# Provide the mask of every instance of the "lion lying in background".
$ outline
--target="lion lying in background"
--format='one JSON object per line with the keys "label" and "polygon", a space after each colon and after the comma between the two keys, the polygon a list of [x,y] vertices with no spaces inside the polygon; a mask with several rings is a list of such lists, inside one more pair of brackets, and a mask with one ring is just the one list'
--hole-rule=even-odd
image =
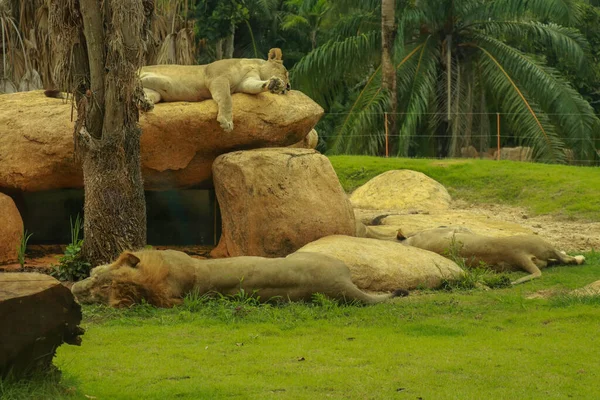
{"label": "lion lying in background", "polygon": [[283,64],[281,49],[274,48],[269,51],[268,60],[256,59],[224,59],[205,65],[164,65],[146,66],[142,68],[139,75],[147,101],[144,106],[144,111],[151,109],[153,104],[160,102],[172,102],[181,101],[194,102],[212,98],[218,105],[217,120],[222,128],[228,132],[233,129],[231,93],[243,93],[256,94],[266,91],[284,94],[290,89],[289,77],[288,72]]}
{"label": "lion lying in background", "polygon": [[586,259],[580,255],[572,257],[558,251],[549,243],[535,235],[520,235],[505,237],[489,237],[476,234],[467,228],[461,227],[440,227],[419,232],[406,238],[399,230],[397,238],[405,244],[434,252],[447,257],[455,250],[456,254],[465,259],[465,264],[470,267],[476,267],[484,263],[496,271],[517,270],[523,270],[531,274],[512,282],[512,284],[517,284],[541,277],[541,269],[551,264],[566,264],[581,265]]}
{"label": "lion lying in background", "polygon": [[73,285],[72,292],[80,303],[101,303],[116,307],[126,307],[143,300],[157,307],[171,307],[182,302],[183,296],[194,291],[203,294],[214,292],[232,296],[242,289],[248,293],[256,293],[262,302],[277,298],[283,300],[310,300],[315,293],[321,293],[331,298],[344,301],[357,301],[367,304],[375,304],[407,293],[401,289],[391,294],[371,295],[359,290],[351,280],[349,268],[339,260],[318,253],[297,253],[284,258],[242,257],[208,260],[195,259],[182,252],[171,250],[147,250],[138,252],[124,252],[114,263],[94,268],[90,277]]}

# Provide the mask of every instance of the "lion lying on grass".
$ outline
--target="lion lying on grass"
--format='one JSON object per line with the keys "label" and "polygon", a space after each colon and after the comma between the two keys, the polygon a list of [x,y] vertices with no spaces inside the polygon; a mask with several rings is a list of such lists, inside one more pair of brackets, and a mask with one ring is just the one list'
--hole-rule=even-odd
{"label": "lion lying on grass", "polygon": [[489,237],[476,234],[467,228],[461,227],[440,227],[419,232],[406,238],[399,230],[397,238],[405,244],[434,252],[447,257],[453,253],[465,259],[465,264],[470,267],[476,267],[484,263],[496,271],[517,270],[524,270],[530,274],[511,283],[519,284],[541,276],[541,269],[551,264],[566,264],[581,265],[586,259],[580,255],[572,257],[558,251],[549,243],[535,235],[520,235],[505,237]]}
{"label": "lion lying on grass", "polygon": [[289,76],[282,60],[282,53],[280,49],[274,48],[269,51],[268,60],[256,59],[224,59],[205,65],[161,65],[147,66],[142,68],[139,75],[147,101],[143,107],[145,111],[151,109],[153,104],[160,102],[172,102],[181,101],[194,102],[212,98],[218,105],[217,120],[222,128],[228,132],[233,129],[231,93],[243,93],[256,94],[267,91],[284,94],[290,89]]}
{"label": "lion lying on grass", "polygon": [[171,307],[182,302],[182,298],[187,294],[196,291],[199,295],[214,292],[232,296],[242,289],[247,293],[255,293],[262,302],[272,299],[290,300],[310,300],[315,293],[320,293],[334,299],[345,301],[356,301],[366,304],[375,304],[397,296],[406,295],[405,291],[399,290],[390,294],[373,295],[363,292],[352,283],[348,267],[339,260],[318,253],[296,253],[284,258],[242,257],[208,260],[195,259],[182,252],[171,250],[147,250],[138,252],[124,252],[114,263],[94,268],[90,277],[73,285],[72,292],[80,303],[101,303],[116,307],[126,307],[143,300],[157,307]]}

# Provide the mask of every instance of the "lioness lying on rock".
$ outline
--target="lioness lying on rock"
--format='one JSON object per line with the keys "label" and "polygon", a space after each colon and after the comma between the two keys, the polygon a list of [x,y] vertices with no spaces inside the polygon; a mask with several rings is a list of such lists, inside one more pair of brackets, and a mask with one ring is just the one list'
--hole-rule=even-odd
{"label": "lioness lying on rock", "polygon": [[584,263],[585,259],[582,255],[572,257],[558,251],[549,243],[535,235],[520,235],[505,237],[490,237],[476,234],[467,228],[461,227],[439,227],[441,228],[428,229],[406,237],[399,230],[397,238],[405,244],[434,252],[447,257],[452,251],[454,245],[455,254],[465,259],[466,266],[477,267],[482,262],[497,271],[516,270],[523,270],[531,274],[512,282],[512,284],[519,284],[541,276],[541,269],[550,264],[569,264],[578,265]]}
{"label": "lioness lying on rock", "polygon": [[262,302],[272,299],[290,300],[311,300],[314,293],[321,293],[331,298],[346,301],[357,301],[367,304],[375,304],[397,296],[406,295],[407,291],[399,290],[391,294],[371,295],[359,290],[351,280],[349,268],[339,260],[318,253],[296,253],[284,258],[242,257],[208,260],[195,259],[182,252],[171,250],[146,250],[138,252],[124,252],[114,263],[94,268],[90,277],[73,285],[72,292],[80,303],[100,303],[118,307],[130,306],[143,300],[158,307],[171,307],[182,302],[184,296],[193,291],[203,294],[213,292],[229,295],[237,293],[242,289],[248,293],[256,292]]}
{"label": "lioness lying on rock", "polygon": [[160,102],[172,102],[181,101],[194,102],[212,98],[218,105],[217,120],[222,128],[228,132],[233,129],[231,93],[244,93],[255,94],[267,91],[284,94],[290,89],[289,76],[282,60],[282,53],[280,49],[274,48],[269,51],[268,60],[256,59],[224,59],[205,65],[162,65],[146,66],[142,68],[139,75],[145,95],[149,103],[146,107],[150,109],[152,104]]}

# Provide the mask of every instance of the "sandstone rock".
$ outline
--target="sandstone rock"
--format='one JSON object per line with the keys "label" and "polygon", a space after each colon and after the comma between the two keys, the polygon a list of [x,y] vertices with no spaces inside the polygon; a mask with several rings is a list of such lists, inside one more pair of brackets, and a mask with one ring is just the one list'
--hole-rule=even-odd
{"label": "sandstone rock", "polygon": [[466,147],[462,147],[460,150],[461,156],[463,158],[479,158],[479,153],[475,147],[471,145],[470,145]]}
{"label": "sandstone rock", "polygon": [[408,170],[391,170],[378,175],[354,191],[350,198],[353,206],[357,208],[370,209],[386,209],[407,210],[428,211],[449,209],[451,198],[447,191],[441,184],[419,172]]}
{"label": "sandstone rock", "polygon": [[420,287],[434,288],[438,286],[443,278],[450,279],[457,278],[463,274],[463,270],[453,262],[435,253],[404,245],[396,242],[374,239],[335,235],[319,239],[302,247],[298,252],[311,252],[325,254],[338,259],[346,263],[350,269],[353,281],[360,289],[375,291],[391,291],[398,288],[409,289]]}
{"label": "sandstone rock", "polygon": [[463,226],[469,228],[475,233],[488,236],[499,237],[509,236],[521,234],[534,234],[531,230],[515,223],[489,218],[483,215],[462,211],[449,210],[445,212],[434,213],[423,215],[419,214],[403,215],[390,215],[380,220],[383,225],[389,225],[396,229],[400,229],[405,236],[411,235],[413,233],[427,229],[443,226]]}
{"label": "sandstone rock", "polygon": [[210,255],[217,257],[249,255],[271,257],[286,256],[306,244],[322,237],[334,234],[354,235],[355,228],[354,215],[350,204],[328,159],[314,150],[281,148],[242,151],[225,154],[216,159],[213,168],[216,195],[221,208],[222,220],[222,235],[218,245]]}
{"label": "sandstone rock", "polygon": [[17,247],[19,246],[23,232],[23,222],[19,212],[12,199],[8,196],[0,193],[0,214],[2,217],[2,221],[0,224],[0,264],[13,262],[17,260]]}
{"label": "sandstone rock", "polygon": [[[500,149],[500,160],[523,161],[531,161],[533,152],[531,147],[518,146],[516,147],[505,147]],[[494,153],[493,158],[497,160],[497,149]]]}
{"label": "sandstone rock", "polygon": [[295,148],[299,148],[314,149],[317,147],[319,139],[317,131],[313,128],[305,137],[304,139],[296,143],[289,146],[287,147]]}
{"label": "sandstone rock", "polygon": [[79,345],[83,331],[78,325],[82,319],[81,308],[75,301],[71,291],[55,279],[47,275],[35,273],[1,273],[0,278],[0,319],[2,323],[0,331],[0,379],[10,373],[15,378],[23,377],[35,371],[47,371],[51,366],[51,362],[57,347],[64,343]]}
{"label": "sandstone rock", "polygon": [[[143,132],[141,140],[142,166],[146,189],[180,188],[192,186],[211,187],[211,163],[218,155],[235,150],[254,148],[287,146],[302,140],[318,121],[323,112],[322,108],[301,92],[292,91],[285,95],[266,93],[251,95],[239,93],[232,96],[235,128],[231,133],[223,132],[216,120],[217,105],[213,100],[194,103],[179,102],[156,104],[154,111],[141,115],[140,122]],[[0,187],[30,191],[83,187],[80,167],[73,161],[73,123],[71,119],[72,103],[59,99],[45,97],[41,91],[0,95]]]}

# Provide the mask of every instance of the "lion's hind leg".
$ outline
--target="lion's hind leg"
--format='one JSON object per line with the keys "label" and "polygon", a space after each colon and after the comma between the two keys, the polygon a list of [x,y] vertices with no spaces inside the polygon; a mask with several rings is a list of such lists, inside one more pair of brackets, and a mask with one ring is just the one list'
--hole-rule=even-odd
{"label": "lion's hind leg", "polygon": [[582,255],[572,256],[567,255],[565,252],[559,251],[555,251],[555,256],[558,261],[562,264],[569,265],[580,265],[584,263],[586,258]]}
{"label": "lion's hind leg", "polygon": [[[542,274],[540,268],[536,264],[532,258],[535,257],[524,255],[519,257],[517,265],[530,274],[511,283],[514,285],[529,281],[533,279],[539,278]],[[536,260],[539,262],[540,260]]]}

